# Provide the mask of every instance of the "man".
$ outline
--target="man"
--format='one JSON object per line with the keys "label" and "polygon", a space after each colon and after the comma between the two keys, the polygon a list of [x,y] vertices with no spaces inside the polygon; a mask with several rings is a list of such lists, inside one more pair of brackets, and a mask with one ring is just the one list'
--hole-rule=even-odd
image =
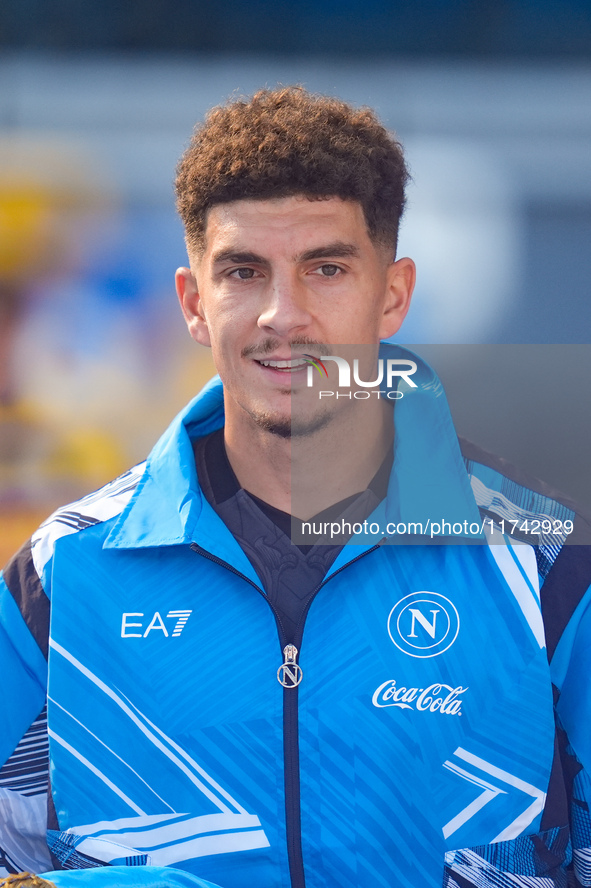
{"label": "man", "polygon": [[[175,277],[181,306],[192,337],[211,347],[220,378],[186,407],[145,462],[99,492],[54,514],[4,571],[2,667],[5,717],[0,778],[5,823],[0,839],[6,869],[45,872],[56,885],[218,885],[228,888],[419,886],[565,885],[571,854],[570,805],[578,880],[590,885],[588,688],[585,682],[590,562],[587,548],[564,544],[579,533],[580,520],[568,506],[508,477],[472,448],[463,462],[440,384],[429,367],[403,349],[377,343],[396,334],[408,309],[414,281],[414,263],[394,255],[407,175],[400,148],[370,112],[285,88],[213,110],[197,132],[179,167],[177,190],[191,264]],[[504,530],[544,516],[552,526],[536,547],[521,544]],[[292,515],[306,528],[338,526],[337,540],[290,543]],[[47,813],[40,751],[47,719],[51,755]],[[549,670],[539,600],[540,577],[551,666]],[[349,367],[359,388],[346,390]]]}

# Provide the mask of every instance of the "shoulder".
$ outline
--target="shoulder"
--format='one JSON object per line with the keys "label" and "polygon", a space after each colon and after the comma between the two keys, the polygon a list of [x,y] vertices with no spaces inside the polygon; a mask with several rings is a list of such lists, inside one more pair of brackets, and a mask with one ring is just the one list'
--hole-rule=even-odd
{"label": "shoulder", "polygon": [[532,544],[536,557],[540,579],[542,611],[546,630],[548,653],[551,657],[567,626],[591,593],[591,518],[571,499],[540,480],[529,475],[502,458],[495,456],[466,440],[460,439],[460,445],[476,501],[482,513],[491,518],[498,524],[504,521],[506,527],[515,527],[513,537]]}
{"label": "shoulder", "polygon": [[47,568],[51,561],[57,542],[65,536],[76,534],[117,517],[125,508],[136,490],[145,470],[145,461],[134,467],[96,491],[76,501],[59,508],[34,532],[29,543],[25,545],[9,564],[6,570],[10,569],[15,560],[27,561],[28,570],[32,570],[47,590]]}
{"label": "shoulder", "polygon": [[144,473],[145,463],[141,463],[100,489],[72,503],[58,509],[41,525],[5,566],[0,577],[0,586],[16,605],[21,617],[43,654],[47,659],[51,589],[51,563],[56,545],[63,536],[77,533],[118,516],[130,500]]}

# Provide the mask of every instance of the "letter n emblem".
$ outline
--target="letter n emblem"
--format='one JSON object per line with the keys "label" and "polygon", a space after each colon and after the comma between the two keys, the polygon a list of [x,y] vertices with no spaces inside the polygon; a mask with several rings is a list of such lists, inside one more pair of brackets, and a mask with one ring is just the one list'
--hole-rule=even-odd
{"label": "letter n emblem", "polygon": [[433,639],[435,639],[436,631],[437,614],[439,613],[439,610],[431,610],[432,618],[431,623],[419,609],[410,607],[408,610],[411,615],[411,631],[408,635],[408,637],[414,638],[418,637],[415,630],[417,621],[429,635]]}

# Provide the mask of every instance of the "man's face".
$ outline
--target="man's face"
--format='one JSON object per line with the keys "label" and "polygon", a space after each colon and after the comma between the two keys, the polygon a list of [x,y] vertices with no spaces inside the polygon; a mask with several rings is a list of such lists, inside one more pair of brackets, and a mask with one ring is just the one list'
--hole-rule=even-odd
{"label": "man's face", "polygon": [[370,239],[361,205],[336,198],[311,201],[302,196],[268,200],[242,200],[213,207],[208,214],[204,252],[190,257],[191,268],[177,271],[177,290],[191,335],[202,344],[211,346],[215,365],[225,386],[227,419],[254,423],[278,434],[288,434],[292,399],[306,384],[307,365],[297,354],[325,354],[324,344],[373,344],[396,333],[407,311],[414,281],[414,265],[408,258],[393,262],[385,250]]}

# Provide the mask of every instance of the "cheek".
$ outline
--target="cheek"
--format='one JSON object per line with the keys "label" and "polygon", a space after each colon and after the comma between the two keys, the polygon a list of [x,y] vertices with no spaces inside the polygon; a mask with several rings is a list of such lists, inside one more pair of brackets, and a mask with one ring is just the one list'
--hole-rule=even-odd
{"label": "cheek", "polygon": [[379,325],[380,314],[377,304],[366,296],[364,301],[362,294],[358,294],[354,304],[345,307],[336,315],[332,328],[339,336],[338,343],[360,344],[376,341],[377,329]]}
{"label": "cheek", "polygon": [[226,297],[218,300],[210,309],[208,316],[210,322],[220,335],[226,336],[234,334],[237,330],[244,329],[253,322],[253,316],[256,312],[251,300]]}
{"label": "cheek", "polygon": [[252,340],[252,335],[249,340],[247,331],[240,314],[236,312],[217,312],[208,322],[213,359],[218,369],[223,367],[228,368],[240,362],[242,349]]}

